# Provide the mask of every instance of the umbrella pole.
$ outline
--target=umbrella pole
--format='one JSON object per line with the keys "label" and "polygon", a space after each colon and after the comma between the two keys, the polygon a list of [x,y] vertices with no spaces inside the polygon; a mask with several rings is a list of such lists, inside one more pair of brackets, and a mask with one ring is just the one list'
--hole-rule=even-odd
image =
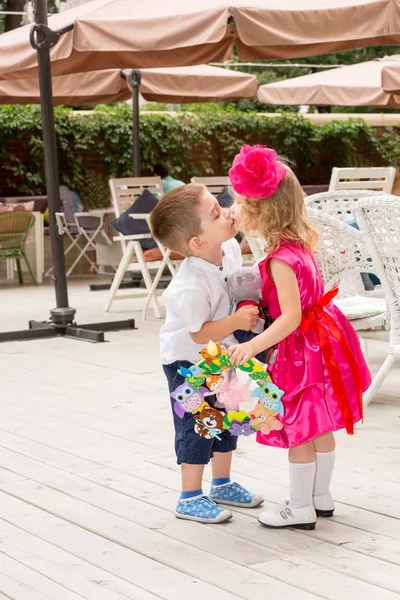
{"label": "umbrella pole", "polygon": [[30,39],[32,47],[37,50],[44,151],[46,183],[49,212],[49,219],[56,300],[56,308],[50,310],[51,320],[42,322],[36,321],[30,321],[28,330],[15,331],[0,333],[0,342],[8,341],[47,338],[48,337],[64,336],[91,342],[104,342],[104,331],[114,331],[122,329],[135,329],[135,323],[133,319],[113,322],[90,324],[78,327],[74,321],[75,309],[68,306],[68,298],[63,239],[56,222],[56,215],[61,212],[58,169],[56,135],[54,119],[50,52],[50,48],[56,44],[61,34],[66,31],[54,32],[48,27],[47,12],[47,0],[35,0],[35,22],[30,33]]}
{"label": "umbrella pole", "polygon": [[[59,232],[56,223],[56,213],[61,213],[56,136],[54,119],[50,54],[50,47],[54,44],[51,33],[38,29],[37,38],[35,42],[33,30],[31,34],[31,44],[37,51],[41,108],[44,149],[45,170],[48,201],[50,232],[55,291],[57,308],[49,311],[56,323],[59,319],[67,324],[73,321],[75,310],[69,307],[64,252],[64,245],[62,236]],[[48,25],[47,14],[47,0],[36,0],[35,21],[39,27]]]}
{"label": "umbrella pole", "polygon": [[140,126],[139,121],[139,91],[141,80],[141,74],[140,70],[132,70],[127,77],[128,82],[132,89],[132,140],[133,162],[133,168],[132,172],[134,177],[140,177],[140,141],[139,130]]}

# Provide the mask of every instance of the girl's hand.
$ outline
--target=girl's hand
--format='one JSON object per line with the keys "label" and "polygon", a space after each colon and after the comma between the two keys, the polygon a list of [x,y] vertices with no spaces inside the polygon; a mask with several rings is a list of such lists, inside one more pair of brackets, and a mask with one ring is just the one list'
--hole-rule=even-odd
{"label": "girl's hand", "polygon": [[254,345],[252,339],[251,341],[244,343],[230,346],[227,351],[230,357],[232,364],[236,366],[247,363],[249,360],[255,356],[257,352],[255,350]]}

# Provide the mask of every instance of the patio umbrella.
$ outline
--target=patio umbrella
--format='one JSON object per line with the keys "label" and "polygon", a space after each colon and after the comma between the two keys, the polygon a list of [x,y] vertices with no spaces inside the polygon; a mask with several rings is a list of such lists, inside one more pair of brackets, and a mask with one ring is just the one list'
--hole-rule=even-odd
{"label": "patio umbrella", "polygon": [[400,109],[400,96],[385,92],[382,86],[382,72],[386,65],[391,65],[394,61],[399,60],[400,56],[393,56],[339,68],[332,69],[299,77],[284,80],[260,86],[258,93],[258,101],[269,104],[292,105],[307,105],[328,106],[332,105],[343,106],[371,106]]}
{"label": "patio umbrella", "polygon": [[[291,58],[325,53],[357,47],[400,43],[400,0],[223,0],[171,0],[164,2],[157,0],[94,0],[55,15],[49,19],[50,31],[41,27],[41,34],[45,34],[52,46],[51,57],[53,75],[124,67],[130,65],[141,68],[187,65],[221,61],[231,56],[233,44],[237,47],[240,59]],[[36,73],[37,57],[29,42],[29,25],[1,35],[0,39],[1,77],[18,78]]]}
{"label": "patio umbrella", "polygon": [[[51,71],[55,75],[132,66],[146,68],[197,64],[223,60],[231,55],[234,44],[241,59],[270,58],[290,58],[371,45],[400,43],[400,0],[279,0],[201,0],[201,7],[193,0],[171,0],[162,3],[158,0],[94,0],[47,19],[47,0],[34,0],[35,23],[31,29],[23,28],[0,35],[0,78],[13,79],[39,74],[47,187],[57,308],[50,311],[54,331],[79,337],[85,334],[73,326],[75,310],[69,307],[62,238],[56,227],[56,214],[60,209],[58,169],[51,80]],[[137,86],[140,81],[132,81]]]}
{"label": "patio umbrella", "polygon": [[[255,75],[207,65],[185,67],[148,69],[130,71],[115,69],[59,76],[53,77],[53,96],[54,104],[87,105],[127,100],[132,97],[133,109],[132,117],[133,121],[133,176],[140,176],[139,117],[139,91],[146,100],[157,102],[176,103],[207,102],[215,102],[255,97],[257,90],[257,79]],[[35,104],[40,103],[39,81],[35,78],[24,78],[17,80],[0,80],[0,104]]]}
{"label": "patio umbrella", "polygon": [[385,66],[382,70],[382,86],[385,91],[389,94],[400,94],[400,56],[396,56],[396,61],[390,63]]}
{"label": "patio umbrella", "polygon": [[[157,102],[170,103],[215,102],[255,97],[257,90],[257,79],[255,75],[207,65],[197,65],[188,67],[141,69],[140,92],[145,100]],[[120,69],[109,69],[109,70],[80,73],[53,77],[53,96],[54,104],[80,105],[89,105],[128,100],[132,95],[132,89],[129,83],[130,72],[126,70],[122,73]],[[16,80],[0,80],[0,104],[40,104],[39,81],[35,78],[24,78]]]}

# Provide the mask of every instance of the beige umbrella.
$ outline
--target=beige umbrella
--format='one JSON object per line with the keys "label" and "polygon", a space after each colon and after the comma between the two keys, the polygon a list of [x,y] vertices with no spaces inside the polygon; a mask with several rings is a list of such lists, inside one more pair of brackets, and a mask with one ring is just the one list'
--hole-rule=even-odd
{"label": "beige umbrella", "polygon": [[[52,44],[51,55],[53,75],[124,67],[130,65],[140,68],[197,64],[223,60],[230,56],[235,43],[241,59],[290,58],[330,52],[357,47],[400,43],[400,0],[260,0],[204,0],[200,2],[191,0],[145,0],[94,0],[51,17],[49,21],[50,33],[46,30],[47,40]],[[36,73],[37,57],[29,42],[30,25],[0,35],[0,73],[3,78],[18,78]]]}
{"label": "beige umbrella", "polygon": [[386,93],[383,89],[381,81],[382,71],[387,64],[392,64],[393,60],[399,60],[400,56],[393,56],[344,67],[332,69],[299,77],[284,80],[260,86],[258,93],[258,101],[269,104],[292,105],[307,105],[328,106],[332,105],[343,106],[373,106],[398,109],[400,105],[400,96]]}
{"label": "beige umbrella", "polygon": [[382,70],[382,86],[385,91],[389,94],[400,94],[400,56],[392,57],[396,59],[396,60],[385,66]]}
{"label": "beige umbrella", "polygon": [[[140,92],[146,100],[158,102],[178,103],[193,102],[216,102],[225,100],[255,97],[257,90],[257,77],[254,75],[207,65],[188,67],[145,69],[141,70]],[[132,91],[119,69],[106,70],[53,77],[53,96],[55,104],[86,105],[128,100],[132,97]],[[0,80],[0,104],[34,104],[40,102],[39,82],[35,77],[16,80]]]}

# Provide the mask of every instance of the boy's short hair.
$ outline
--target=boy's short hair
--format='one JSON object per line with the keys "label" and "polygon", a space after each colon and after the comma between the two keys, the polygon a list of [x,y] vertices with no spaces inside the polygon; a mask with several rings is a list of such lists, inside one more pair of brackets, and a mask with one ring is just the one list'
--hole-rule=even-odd
{"label": "boy's short hair", "polygon": [[153,168],[153,173],[163,179],[169,176],[170,172],[170,168],[168,164],[166,163],[158,163],[160,164],[156,164]]}
{"label": "boy's short hair", "polygon": [[166,193],[157,204],[151,213],[150,219],[152,235],[169,249],[176,251],[186,256],[188,255],[189,243],[192,238],[198,236],[201,232],[201,220],[199,212],[200,200],[202,193],[206,192],[206,187],[202,184],[187,184]]}

